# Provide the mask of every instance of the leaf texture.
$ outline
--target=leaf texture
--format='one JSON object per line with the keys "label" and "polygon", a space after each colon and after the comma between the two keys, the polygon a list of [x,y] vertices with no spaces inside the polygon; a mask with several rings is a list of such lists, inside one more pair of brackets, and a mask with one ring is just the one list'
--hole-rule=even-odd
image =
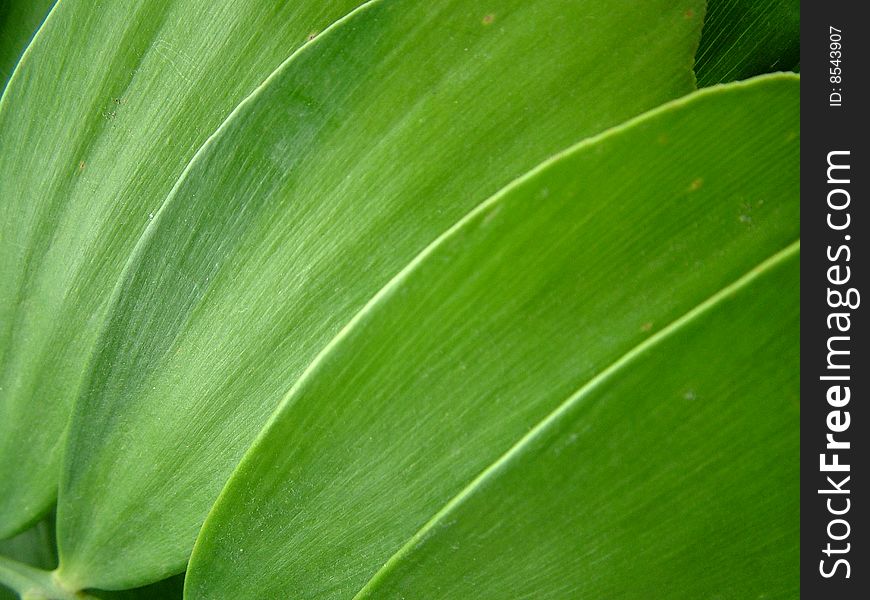
{"label": "leaf texture", "polygon": [[[531,4],[518,0],[484,6],[472,0],[433,2],[372,2],[313,41],[293,57],[226,122],[189,167],[149,229],[126,272],[72,422],[59,498],[60,575],[73,585],[113,588],[143,583],[182,570],[207,511],[242,454],[303,369],[369,298],[431,241],[489,195],[554,152],[692,89],[691,61],[699,32],[701,2],[648,1],[640,10],[632,1],[563,1]],[[619,48],[625,59],[619,71],[600,63],[600,47]]]}
{"label": "leaf texture", "polygon": [[799,61],[800,47],[800,0],[710,0],[695,66],[699,87],[743,79],[770,72],[793,70]]}
{"label": "leaf texture", "polygon": [[[667,328],[798,239],[799,78],[781,75],[699,92],[636,119],[551,160],[476,209],[420,255],[367,305],[307,369],[235,472],[205,522],[189,565],[185,591],[187,599],[276,597],[319,598],[352,596],[441,508],[570,397],[660,330]],[[722,393],[709,371],[668,383],[685,385],[681,394]],[[672,432],[670,412],[639,438],[640,447]],[[654,408],[649,399],[640,414],[625,413],[633,424]],[[557,487],[539,491],[555,503],[561,498]],[[421,597],[445,597],[425,587],[413,591]],[[710,338],[704,352],[716,354],[719,337]],[[619,447],[596,437],[620,461]],[[641,401],[620,395],[622,410]],[[644,465],[650,477],[666,477],[652,465]],[[633,379],[633,394],[642,395],[646,388]],[[739,425],[752,429],[751,419]]]}
{"label": "leaf texture", "polygon": [[799,591],[799,247],[795,243],[626,355],[565,402],[445,506],[366,586],[356,598],[401,598],[407,589],[424,598],[650,598],[650,590],[661,590],[654,595],[677,598],[795,598]]}
{"label": "leaf texture", "polygon": [[269,7],[256,0],[215,3],[204,0],[127,0],[120,2],[65,0],[57,6],[27,53],[0,102],[0,321],[0,539],[31,524],[47,511],[56,496],[63,431],[105,313],[107,300],[130,253],[193,154],[239,102],[294,50],[358,3],[354,1],[272,3]]}

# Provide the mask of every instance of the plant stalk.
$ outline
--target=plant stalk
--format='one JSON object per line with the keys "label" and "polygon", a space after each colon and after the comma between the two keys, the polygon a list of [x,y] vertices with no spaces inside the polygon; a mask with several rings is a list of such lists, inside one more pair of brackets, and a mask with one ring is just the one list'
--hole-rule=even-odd
{"label": "plant stalk", "polygon": [[56,578],[52,572],[36,568],[0,555],[0,584],[5,585],[15,592],[24,600],[98,600],[84,592],[65,589]]}

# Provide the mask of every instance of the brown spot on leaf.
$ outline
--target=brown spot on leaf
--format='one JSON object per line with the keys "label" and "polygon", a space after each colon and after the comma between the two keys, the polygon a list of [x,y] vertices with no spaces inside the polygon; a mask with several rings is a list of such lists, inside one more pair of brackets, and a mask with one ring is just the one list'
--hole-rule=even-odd
{"label": "brown spot on leaf", "polygon": [[307,41],[311,41],[315,39],[317,37],[318,33],[319,32],[310,32],[307,37]]}
{"label": "brown spot on leaf", "polygon": [[653,323],[651,322],[646,322],[641,326],[641,330],[644,332],[649,332],[651,331],[653,327]]}
{"label": "brown spot on leaf", "polygon": [[693,180],[690,185],[688,189],[690,191],[696,191],[702,187],[703,183],[703,179],[702,178],[698,178],[694,180]]}
{"label": "brown spot on leaf", "polygon": [[83,161],[80,161],[78,167],[78,168],[80,172],[84,170],[86,165],[87,164]]}
{"label": "brown spot on leaf", "polygon": [[485,15],[482,20],[483,25],[489,25],[493,23],[495,19],[495,15],[491,13],[486,15]]}
{"label": "brown spot on leaf", "polygon": [[694,12],[692,9],[687,9],[684,14],[685,18],[687,19],[691,19],[693,18],[695,13]]}

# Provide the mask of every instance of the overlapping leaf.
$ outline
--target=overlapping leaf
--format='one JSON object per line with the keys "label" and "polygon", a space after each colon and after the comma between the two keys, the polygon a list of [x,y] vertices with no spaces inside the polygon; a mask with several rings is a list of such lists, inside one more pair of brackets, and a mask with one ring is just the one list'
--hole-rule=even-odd
{"label": "overlapping leaf", "polygon": [[710,0],[695,66],[699,86],[707,86],[719,83],[743,79],[757,75],[778,71],[797,70],[800,50],[800,0]]}
{"label": "overlapping leaf", "polygon": [[[686,438],[703,443],[686,455],[683,467],[699,469],[706,454],[717,476],[692,479],[692,495],[699,500],[716,495],[732,448],[737,467],[726,482],[746,490],[723,495],[714,507],[730,525],[749,500],[763,494],[770,503],[746,524],[783,510],[776,532],[793,542],[793,485],[770,495],[745,451],[738,453],[727,432],[744,431],[751,440],[790,431],[770,443],[767,466],[781,458],[774,485],[794,479],[796,361],[793,335],[769,347],[779,333],[795,325],[794,268],[739,293],[721,292],[798,239],[798,77],[774,76],[702,92],[657,110],[551,161],[472,212],[383,289],[307,370],[240,465],[206,521],[189,566],[185,592],[189,598],[348,597],[359,591],[388,559],[464,488],[574,393],[595,381],[594,391],[613,399],[589,400],[604,422],[583,422],[587,408],[578,408],[578,420],[546,429],[536,440],[576,433],[578,447],[613,451],[613,481],[630,495],[612,511],[619,528],[602,549],[627,539],[649,542],[652,533],[634,529],[651,521],[636,517],[646,491],[662,494],[678,485],[671,464],[680,445],[669,441],[680,421],[679,402],[696,431]],[[536,503],[525,504],[527,486],[515,500],[491,493],[474,494],[473,514],[494,513],[471,538],[445,537],[409,557],[426,565],[412,593],[420,597],[506,597],[504,584],[496,582],[501,564],[478,565],[474,581],[446,581],[461,576],[477,541],[499,535],[545,545],[559,520],[538,531],[532,518],[518,512],[517,529],[497,526],[516,501],[525,512],[552,505],[564,516],[563,491],[554,482]],[[614,572],[595,582],[581,581],[596,566],[586,547],[566,540],[564,558],[524,585],[533,586],[551,574],[544,597],[570,597],[574,587],[639,593],[643,588],[614,584],[631,550],[613,557]],[[694,585],[709,596],[747,560],[734,549],[766,531],[741,529]],[[638,467],[637,495],[631,491],[633,469],[620,473],[620,440],[638,430],[625,456],[650,458]],[[561,473],[568,499],[601,473],[579,463],[577,477]],[[599,511],[605,491],[576,513],[596,533],[607,527]],[[566,462],[525,473],[533,452],[505,477],[554,477]],[[764,406],[745,416],[739,412],[750,400],[739,398],[753,382],[761,386]],[[676,534],[686,544],[704,542],[699,519]],[[463,551],[443,574],[433,564],[451,544]],[[780,310],[768,297],[785,277],[783,308],[764,325],[757,318]],[[684,342],[683,366],[653,377]],[[769,556],[771,564],[782,565],[794,554],[791,546]],[[390,577],[417,577],[416,566],[402,563]],[[433,534],[453,526],[450,514],[431,525]],[[592,560],[581,573],[563,573],[583,557]],[[716,365],[693,368],[721,352],[731,354]],[[723,424],[711,417],[718,410],[741,421]],[[666,332],[654,351],[642,350],[659,331]],[[795,584],[791,573],[770,582],[778,594],[780,583]],[[466,531],[475,526],[463,511],[456,527]],[[743,300],[756,291],[769,299],[743,306]],[[747,312],[729,334],[727,322],[744,308]],[[503,561],[505,570],[523,559],[522,554]],[[752,373],[745,384],[735,384],[748,368]],[[756,324],[759,338],[743,337]],[[679,563],[696,573],[700,563]],[[616,379],[628,361],[626,381]],[[782,345],[791,349],[775,363]],[[444,595],[439,588],[469,592]],[[529,574],[520,569],[509,581]]]}
{"label": "overlapping leaf", "polygon": [[[692,89],[691,63],[702,11],[701,3],[605,1],[528,3],[520,0],[483,5],[472,0],[410,1],[371,3],[300,51],[230,118],[189,168],[154,221],[128,269],[71,426],[59,506],[60,575],[73,586],[117,587],[138,584],[182,569],[203,518],[233,467],[296,377],[369,298],[424,247],[484,198],[555,151]],[[600,47],[620,48],[621,68],[613,69],[600,61]]]}
{"label": "overlapping leaf", "polygon": [[106,301],[132,249],[190,158],[233,108],[296,48],[358,3],[354,0],[310,1],[268,4],[253,0],[219,3],[203,0],[127,0],[120,2],[62,1],[28,51],[0,103],[0,379],[0,538],[15,532],[45,513],[55,496],[59,469],[62,432],[105,311]]}
{"label": "overlapping leaf", "polygon": [[2,93],[11,74],[22,53],[53,5],[55,0],[4,0],[0,5],[0,93]]}
{"label": "overlapping leaf", "polygon": [[[435,239],[489,194],[558,149],[689,91],[692,48],[703,9],[701,2],[496,3],[375,0],[282,66],[218,131],[185,170],[194,153],[240,100],[284,58],[363,0],[264,7],[252,0],[214,5],[197,0],[136,1],[107,6],[65,0],[33,45],[0,108],[0,537],[43,515],[51,502],[69,404],[85,382],[68,449],[61,503],[63,569],[51,576],[56,557],[44,523],[1,545],[0,579],[39,597],[72,598],[81,586],[135,586],[181,570],[197,528],[220,487],[287,389],[303,374],[224,492],[198,542],[188,585],[188,597],[456,597],[644,596],[665,585],[685,596],[787,597],[796,593],[797,509],[797,260],[797,78],[779,77],[709,93],[666,107],[547,162]],[[702,86],[797,65],[797,3],[712,1],[697,62]],[[50,2],[0,5],[0,70],[9,70]],[[181,578],[126,592],[93,592],[98,598],[178,598]],[[83,377],[100,329],[104,332],[88,377]]]}
{"label": "overlapping leaf", "polygon": [[527,598],[560,600],[564,598],[796,598],[799,591],[799,256],[797,243],[633,351],[573,396],[464,490],[396,554],[356,598],[401,598],[407,590],[430,598]]}

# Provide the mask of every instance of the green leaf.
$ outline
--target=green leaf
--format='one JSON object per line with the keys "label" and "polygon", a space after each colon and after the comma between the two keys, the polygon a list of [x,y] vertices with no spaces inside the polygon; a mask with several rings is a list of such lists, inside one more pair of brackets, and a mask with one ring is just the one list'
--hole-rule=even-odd
{"label": "green leaf", "polygon": [[699,87],[748,78],[757,75],[778,71],[790,70],[799,61],[800,45],[800,0],[710,0],[695,66]]}
{"label": "green leaf", "polygon": [[[703,91],[619,127],[546,163],[478,208],[426,250],[369,303],[308,368],[237,469],[205,523],[190,562],[186,584],[186,598],[348,597],[361,589],[377,570],[448,502],[577,391],[603,379],[651,343],[650,335],[672,338],[723,290],[799,238],[799,77],[780,75]],[[675,423],[673,413],[656,416],[650,399],[642,400],[656,385],[633,378],[609,422],[652,415],[630,456],[660,439],[664,459]],[[662,379],[662,395],[678,384],[693,403],[695,394],[722,393],[709,369],[680,380]],[[771,426],[731,410],[727,432],[747,428],[754,440]],[[591,422],[577,430],[613,452],[614,467],[621,461],[620,447],[601,437]],[[644,465],[640,476],[667,478],[668,464]],[[699,341],[707,357],[723,350],[719,335]],[[732,335],[727,345],[751,354],[756,342]],[[460,597],[425,588],[405,591],[419,597]],[[708,487],[730,482],[712,475],[697,492],[708,498]],[[769,366],[766,357],[752,377],[763,378]],[[537,489],[544,496],[559,496],[560,488]],[[717,399],[717,407],[740,399],[730,396]],[[705,428],[712,445],[724,439]],[[790,436],[774,453],[785,452],[794,438]],[[788,295],[786,316],[792,315],[794,296]],[[567,575],[558,570],[548,573],[556,582]],[[633,523],[631,512],[619,517]]]}
{"label": "green leaf", "polygon": [[799,245],[795,244],[630,352],[571,397],[456,496],[396,554],[356,598],[400,598],[407,589],[422,598],[650,598],[650,590],[667,590],[667,598],[796,598],[799,594]]}
{"label": "green leaf", "polygon": [[[183,569],[203,519],[238,460],[303,369],[365,303],[431,241],[489,195],[561,148],[692,89],[691,59],[699,31],[701,2],[648,1],[640,8],[633,0],[531,3],[515,0],[482,5],[476,0],[373,2],[317,39],[290,60],[228,120],[191,165],[147,233],[127,271],[70,428],[59,502],[60,575],[71,584],[114,588],[141,583]],[[622,57],[619,70],[601,60],[602,48],[611,48]]]}
{"label": "green leaf", "polygon": [[318,31],[353,7],[359,0],[313,1],[264,4],[258,0],[225,1],[218,9],[211,0],[127,0],[120,2],[65,0],[57,6],[22,61],[0,103],[0,343],[0,539],[14,533],[42,516],[55,499],[64,427],[106,310],[106,302],[132,249],[193,154],[236,105],[313,32]]}
{"label": "green leaf", "polygon": [[3,91],[20,57],[53,5],[55,0],[4,0],[0,5],[0,94]]}

